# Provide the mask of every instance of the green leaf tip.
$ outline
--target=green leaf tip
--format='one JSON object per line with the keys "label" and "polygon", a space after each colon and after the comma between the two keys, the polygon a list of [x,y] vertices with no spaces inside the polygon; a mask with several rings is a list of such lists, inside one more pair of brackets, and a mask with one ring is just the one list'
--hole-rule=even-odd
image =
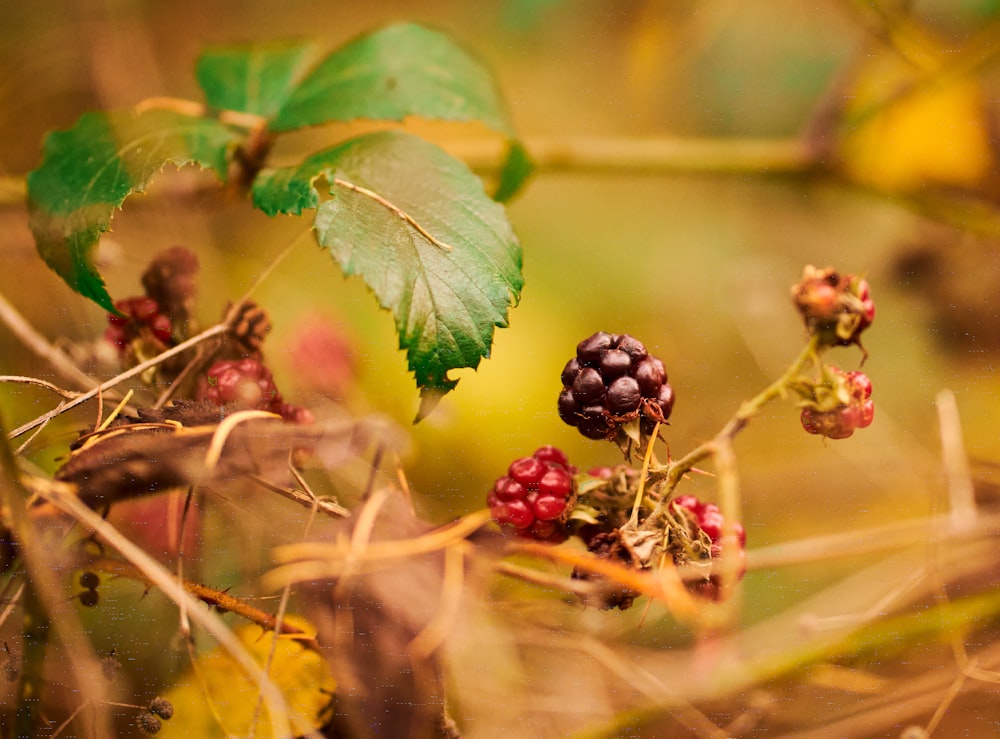
{"label": "green leaf tip", "polygon": [[[487,196],[479,179],[462,163],[433,144],[403,132],[385,131],[361,136],[314,155],[296,167],[263,172],[253,190],[255,204],[269,212],[298,213],[305,207],[317,207],[314,226],[319,244],[329,250],[346,275],[361,275],[383,308],[392,311],[400,343],[423,396],[422,413],[458,383],[447,375],[452,369],[477,367],[482,358],[489,356],[495,328],[508,326],[508,309],[517,304],[523,284],[522,252],[502,206]],[[333,197],[322,201],[314,184],[323,177]]]}
{"label": "green leaf tip", "polygon": [[40,256],[71,288],[110,311],[114,311],[113,302],[94,262],[94,253],[101,233],[110,231],[112,216],[130,194],[143,191],[153,176],[169,163],[180,167],[191,163],[212,170],[222,179],[226,177],[230,156],[240,137],[240,133],[215,120],[190,116],[167,110],[148,110],[140,113],[125,111],[84,114],[71,129],[51,133],[44,139],[42,165],[28,175],[27,183],[30,224]]}

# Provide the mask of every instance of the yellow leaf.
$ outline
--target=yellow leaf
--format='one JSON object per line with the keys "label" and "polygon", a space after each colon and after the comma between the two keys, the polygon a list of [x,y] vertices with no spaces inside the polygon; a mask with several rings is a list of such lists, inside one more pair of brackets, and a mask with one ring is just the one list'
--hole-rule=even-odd
{"label": "yellow leaf", "polygon": [[[198,657],[197,670],[190,670],[163,696],[174,704],[174,716],[164,723],[158,736],[167,739],[186,737],[209,739],[248,735],[255,711],[257,712],[255,739],[269,739],[272,735],[266,707],[262,705],[258,708],[258,691],[233,660],[220,648]],[[314,651],[307,648],[294,638],[283,636],[279,639],[269,674],[282,693],[291,711],[310,720],[312,729],[320,726],[319,714],[328,704],[335,685],[326,662]],[[257,662],[263,666],[271,650],[275,635],[254,625],[245,625],[233,631]],[[311,627],[302,618],[286,617],[288,623],[311,632]]]}
{"label": "yellow leaf", "polygon": [[844,172],[854,180],[887,191],[913,191],[925,186],[946,186],[974,189],[981,187],[995,166],[995,156],[990,144],[987,110],[983,92],[975,78],[948,74],[939,63],[925,57],[920,67],[887,50],[869,57],[858,71],[841,116],[839,151]]}

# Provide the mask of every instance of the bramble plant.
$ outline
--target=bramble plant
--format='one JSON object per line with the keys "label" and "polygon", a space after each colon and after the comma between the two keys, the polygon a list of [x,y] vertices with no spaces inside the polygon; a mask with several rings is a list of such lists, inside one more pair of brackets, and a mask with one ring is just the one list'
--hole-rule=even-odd
{"label": "bramble plant", "polygon": [[[10,431],[0,455],[0,737],[344,737],[619,736],[668,715],[696,736],[749,735],[769,708],[757,687],[804,674],[809,689],[827,683],[872,691],[869,676],[845,678],[847,660],[894,641],[895,631],[874,629],[846,644],[827,636],[851,614],[818,625],[797,613],[779,622],[773,642],[802,637],[785,651],[755,652],[757,632],[738,632],[740,596],[770,560],[807,561],[820,549],[890,550],[901,541],[926,546],[927,522],[862,532],[833,532],[780,552],[754,550],[754,512],[744,515],[735,440],[772,403],[795,405],[778,432],[823,449],[868,440],[876,408],[863,339],[876,320],[873,291],[864,275],[809,265],[781,301],[802,318],[804,344],[777,378],[739,406],[713,437],[691,441],[674,429],[697,413],[678,360],[619,327],[569,339],[551,375],[546,410],[566,435],[515,449],[473,494],[486,506],[434,523],[418,514],[404,464],[405,430],[341,394],[352,370],[345,339],[310,326],[292,352],[312,394],[297,396],[272,360],[272,315],[253,287],[206,327],[198,305],[201,270],[198,250],[183,244],[146,256],[134,295],[112,296],[99,270],[98,244],[116,216],[168,166],[194,165],[216,175],[215,188],[274,218],[311,211],[310,232],[346,276],[358,275],[391,318],[420,395],[419,422],[458,384],[453,372],[479,366],[522,295],[522,250],[503,205],[533,172],[492,74],[482,62],[440,31],[399,23],[362,36],[327,54],[307,41],[210,48],[196,62],[202,101],[152,97],[130,110],[87,112],[71,128],[46,135],[41,163],[26,179],[30,226],[39,256],[70,288],[100,306],[107,320],[66,352],[25,328],[21,334],[73,390],[36,377],[2,377],[59,395],[62,401]],[[1000,613],[995,592],[950,600],[941,578],[924,613],[895,616],[897,631],[936,640]],[[413,127],[412,120],[474,123],[503,145],[490,188],[469,166]],[[988,561],[991,544],[966,536],[969,523],[954,515],[934,533],[953,544],[940,561]],[[329,145],[291,162],[274,160],[276,145],[291,132],[340,122],[351,126],[323,129]],[[682,628],[670,651],[638,628],[653,605]],[[573,443],[615,454],[615,463],[591,467],[577,458]],[[84,404],[93,414],[85,430],[49,423]],[[997,681],[963,655],[962,676]],[[29,455],[38,450],[55,458],[50,471]],[[619,651],[607,647],[610,633],[628,634]],[[0,305],[0,321],[17,324],[14,308]],[[881,599],[856,621],[882,614]]]}
{"label": "bramble plant", "polygon": [[[653,450],[676,402],[663,361],[650,355],[641,341],[629,335],[598,332],[581,341],[561,374],[563,386],[557,405],[561,419],[590,439],[614,441],[629,460],[636,449],[643,453],[642,469],[601,469],[578,475],[573,486],[561,482],[556,496],[543,485],[547,475],[566,475],[571,468],[560,451],[560,466],[547,472],[537,457],[551,447],[512,463],[507,476],[500,478],[486,499],[495,522],[519,536],[557,543],[577,535],[595,555],[641,571],[700,566],[701,574],[688,582],[690,590],[713,601],[725,598],[745,572],[745,564],[725,566],[724,556],[741,564],[745,557],[746,534],[739,520],[726,520],[718,506],[690,495],[674,496],[679,482],[706,458],[732,454],[732,440],[767,402],[794,392],[801,396],[801,423],[806,432],[840,440],[873,422],[872,382],[861,372],[846,372],[823,361],[824,352],[836,346],[857,344],[874,319],[875,305],[866,279],[807,265],[801,281],[791,288],[793,301],[803,318],[809,339],[804,349],[783,376],[743,406],[714,439],[676,460],[659,463]],[[628,608],[640,592],[613,588],[603,595],[606,607]],[[720,470],[720,489],[736,489],[735,470],[728,466]],[[714,559],[721,559],[723,577],[712,568]],[[578,570],[573,576],[589,579],[592,575]]]}

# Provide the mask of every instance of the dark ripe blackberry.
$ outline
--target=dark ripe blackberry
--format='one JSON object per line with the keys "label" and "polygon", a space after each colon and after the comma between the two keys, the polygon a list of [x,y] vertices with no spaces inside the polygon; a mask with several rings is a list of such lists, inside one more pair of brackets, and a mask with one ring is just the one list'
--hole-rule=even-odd
{"label": "dark ripe blackberry", "polygon": [[601,357],[604,352],[612,348],[616,337],[603,331],[599,331],[579,343],[577,347],[577,358],[582,365],[593,367],[599,366]]}
{"label": "dark ripe blackberry", "polygon": [[614,380],[608,388],[606,396],[606,406],[609,412],[615,415],[624,415],[637,411],[642,395],[639,384],[635,378],[625,375]]}
{"label": "dark ripe blackberry", "polygon": [[610,382],[628,373],[631,367],[632,359],[628,353],[619,349],[613,349],[605,352],[600,359],[600,372],[605,382]]}
{"label": "dark ripe blackberry", "polygon": [[604,380],[598,371],[589,367],[581,370],[574,381],[572,387],[574,399],[581,405],[587,405],[596,404],[602,401],[605,393],[605,385]]}
{"label": "dark ripe blackberry", "polygon": [[674,402],[673,390],[667,381],[667,374],[662,362],[657,358],[649,355],[644,344],[630,335],[597,332],[578,344],[576,356],[565,365],[561,375],[563,386],[558,403],[559,417],[569,425],[577,427],[585,437],[623,441],[619,431],[623,425],[639,420],[639,429],[642,434],[651,435],[657,422],[666,422]]}

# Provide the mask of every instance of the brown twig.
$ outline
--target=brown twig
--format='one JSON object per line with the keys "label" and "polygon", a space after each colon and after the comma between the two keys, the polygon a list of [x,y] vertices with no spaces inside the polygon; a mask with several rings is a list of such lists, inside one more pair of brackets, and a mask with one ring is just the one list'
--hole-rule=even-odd
{"label": "brown twig", "polygon": [[165,351],[158,355],[106,381],[71,400],[66,401],[50,411],[19,427],[8,434],[8,439],[12,439],[86,402],[100,393],[142,373],[176,355],[213,337],[223,334],[230,329],[227,323],[220,323],[182,343]]}
{"label": "brown twig", "polygon": [[[319,643],[305,631],[282,620],[267,612],[257,608],[225,591],[185,579],[179,582],[186,591],[204,603],[220,611],[231,612],[269,631],[294,638],[310,650],[318,651]],[[129,562],[105,557],[99,557],[80,564],[88,568],[139,582],[148,587],[154,587],[155,583]]]}

